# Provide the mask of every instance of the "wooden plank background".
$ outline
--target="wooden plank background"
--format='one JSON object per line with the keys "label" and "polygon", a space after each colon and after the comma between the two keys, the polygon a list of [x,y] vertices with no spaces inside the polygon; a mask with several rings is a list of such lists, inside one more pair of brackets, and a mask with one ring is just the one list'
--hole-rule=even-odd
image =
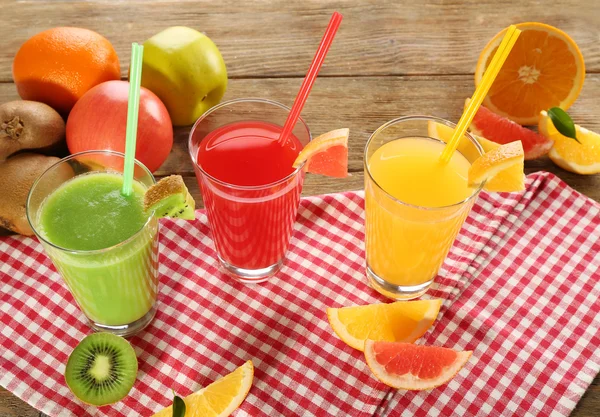
{"label": "wooden plank background", "polygon": [[[464,100],[473,92],[473,73],[480,50],[503,26],[524,21],[538,21],[557,26],[571,35],[581,48],[585,59],[587,76],[582,94],[570,111],[576,123],[600,132],[600,117],[600,3],[596,0],[564,0],[560,2],[505,0],[368,1],[354,0],[293,2],[284,0],[242,2],[235,0],[210,1],[102,0],[81,1],[63,0],[0,0],[0,9],[4,14],[0,28],[0,103],[18,98],[11,76],[12,59],[21,44],[35,33],[55,26],[79,26],[98,31],[112,42],[120,56],[123,76],[128,70],[130,42],[143,41],[166,27],[178,25],[189,26],[208,34],[219,47],[227,64],[230,81],[225,98],[260,97],[291,104],[332,12],[338,9],[344,16],[344,20],[303,113],[314,135],[339,127],[350,127],[349,164],[352,177],[340,180],[308,175],[303,194],[308,195],[363,188],[362,151],[370,133],[390,119],[409,114],[429,114],[455,121],[459,119]],[[174,150],[156,175],[182,174],[195,199],[201,199],[187,152],[188,128],[176,128]],[[526,163],[526,172],[542,170],[553,172],[574,188],[600,202],[600,175],[582,176],[569,173],[555,166],[546,158]],[[40,413],[0,387],[0,417],[44,417]],[[600,415],[600,378],[596,378],[572,415],[579,417]]]}

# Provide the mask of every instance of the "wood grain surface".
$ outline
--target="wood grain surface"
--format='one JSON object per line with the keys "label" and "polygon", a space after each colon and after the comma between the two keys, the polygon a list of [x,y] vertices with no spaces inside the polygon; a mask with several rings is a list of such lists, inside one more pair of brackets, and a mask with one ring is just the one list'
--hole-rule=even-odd
{"label": "wood grain surface", "polygon": [[[524,21],[538,21],[558,26],[572,36],[580,47],[585,58],[587,76],[582,94],[570,111],[576,123],[600,132],[600,3],[596,0],[564,0],[560,2],[504,0],[371,1],[351,0],[327,1],[195,1],[191,0],[163,1],[148,0],[120,1],[25,0],[19,1],[0,0],[1,10],[11,10],[0,26],[0,103],[18,98],[11,74],[12,59],[21,44],[38,31],[57,26],[79,26],[98,31],[113,43],[120,57],[122,74],[128,71],[130,42],[143,41],[164,28],[177,25],[190,26],[206,33],[216,42],[227,63],[230,82],[225,98],[260,97],[291,104],[332,11],[343,12],[344,21],[302,114],[314,135],[339,127],[350,127],[349,166],[353,176],[340,180],[308,175],[303,192],[307,196],[363,188],[362,153],[369,135],[380,125],[393,118],[410,114],[429,114],[457,122],[465,99],[473,92],[473,74],[479,53],[489,39],[505,26]],[[174,147],[167,161],[156,173],[158,177],[177,173],[182,174],[194,198],[202,202],[187,150],[188,128],[176,128]],[[525,163],[527,173],[542,170],[553,172],[577,190],[600,202],[600,175],[580,176],[557,168],[547,157]],[[44,417],[40,413],[0,387],[0,417]],[[600,378],[596,378],[572,414],[577,417],[600,416]]]}
{"label": "wood grain surface", "polygon": [[327,76],[411,74],[461,74],[473,72],[480,50],[500,29],[512,23],[538,21],[557,26],[569,33],[582,48],[590,72],[600,72],[600,46],[597,29],[600,1],[564,0],[557,4],[546,1],[491,0],[383,1],[346,0],[336,1],[309,0],[297,1],[239,1],[235,0],[203,1],[186,0],[170,1],[112,1],[30,0],[16,2],[15,12],[0,27],[0,39],[4,40],[0,53],[0,81],[10,81],[11,61],[20,44],[39,31],[56,26],[82,26],[99,32],[112,41],[121,58],[123,74],[126,73],[131,42],[144,40],[166,27],[180,25],[193,27],[208,34],[219,47],[228,65],[229,73],[232,78],[283,77],[304,75],[332,12],[336,9],[344,14],[344,21],[321,74]]}

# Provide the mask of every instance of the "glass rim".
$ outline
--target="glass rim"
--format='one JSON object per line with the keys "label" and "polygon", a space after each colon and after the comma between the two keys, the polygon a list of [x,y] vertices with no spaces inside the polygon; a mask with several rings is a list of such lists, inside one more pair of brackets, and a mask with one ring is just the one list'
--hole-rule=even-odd
{"label": "glass rim", "polygon": [[[29,191],[26,203],[26,214],[28,222],[35,234],[40,240],[54,248],[64,252],[75,254],[93,255],[105,253],[118,248],[124,246],[139,236],[146,228],[154,218],[154,211],[148,218],[141,228],[128,238],[114,245],[105,248],[90,250],[81,250],[65,248],[51,242],[39,233],[32,221],[29,208],[32,195],[37,185],[48,172],[59,165],[74,159],[77,157],[90,154],[102,154],[119,156],[125,159],[124,153],[111,150],[90,150],[76,153],[63,158],[56,162],[41,173],[34,182]],[[143,163],[135,158],[135,165],[140,166],[150,177],[153,183],[156,184],[156,180],[152,173]],[[70,179],[64,182],[72,180]]]}
{"label": "glass rim", "polygon": [[[209,115],[218,110],[233,104],[242,103],[258,103],[272,105],[280,108],[289,113],[291,110],[288,106],[272,100],[260,98],[243,98],[224,101],[214,106],[208,110],[195,122],[190,131],[188,138],[188,152],[193,163],[201,172],[205,176],[212,181],[222,186],[242,191],[255,191],[268,189],[285,183],[299,174],[305,166],[306,161],[288,175],[281,179],[267,184],[255,186],[245,186],[233,184],[226,181],[221,180],[206,172],[197,161],[197,155],[192,155],[192,142],[193,134],[200,123]],[[308,134],[309,143],[312,140],[312,134],[307,124],[301,116],[296,123],[301,122]]]}
{"label": "glass rim", "polygon": [[[376,186],[380,190],[391,200],[404,206],[426,211],[432,211],[445,210],[451,208],[459,207],[467,203],[479,194],[486,182],[481,183],[467,198],[453,204],[436,207],[421,206],[405,202],[395,197],[385,190],[373,177],[368,165],[368,160],[367,155],[369,147],[373,139],[384,130],[391,126],[399,123],[413,120],[432,121],[440,123],[452,128],[456,128],[456,124],[441,118],[433,116],[419,115],[410,115],[406,116],[400,117],[391,120],[382,125],[373,132],[367,141],[364,152],[363,161],[365,171],[369,178]],[[484,153],[483,149],[476,139],[469,132],[465,132],[465,136],[471,141],[482,156]],[[439,139],[431,138],[435,140]]]}

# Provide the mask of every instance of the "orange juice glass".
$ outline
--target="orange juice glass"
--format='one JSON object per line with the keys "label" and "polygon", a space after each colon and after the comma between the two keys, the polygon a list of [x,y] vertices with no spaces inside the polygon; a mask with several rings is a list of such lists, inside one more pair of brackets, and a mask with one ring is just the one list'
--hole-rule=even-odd
{"label": "orange juice glass", "polygon": [[367,275],[370,285],[380,293],[390,298],[400,300],[420,297],[430,287],[483,185],[473,189],[467,186],[467,175],[470,164],[484,152],[475,139],[468,133],[461,144],[462,153],[457,150],[446,165],[438,161],[445,143],[428,135],[428,124],[439,123],[455,129],[455,125],[445,120],[426,116],[408,116],[393,120],[383,125],[372,134],[365,148],[365,210]]}

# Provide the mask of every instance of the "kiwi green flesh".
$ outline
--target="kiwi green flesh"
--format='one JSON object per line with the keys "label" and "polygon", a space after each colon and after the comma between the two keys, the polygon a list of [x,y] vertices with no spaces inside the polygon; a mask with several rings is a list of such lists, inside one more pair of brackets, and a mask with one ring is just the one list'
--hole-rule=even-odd
{"label": "kiwi green flesh", "polygon": [[85,403],[97,406],[112,404],[124,398],[132,388],[137,376],[138,364],[135,352],[131,345],[124,338],[108,333],[94,333],[83,339],[76,347],[69,357],[66,367],[65,377],[67,384],[75,396]]}
{"label": "kiwi green flesh", "polygon": [[172,194],[160,200],[148,208],[148,210],[154,210],[155,216],[161,218],[165,217],[178,218],[188,220],[195,220],[195,202],[193,198],[187,190],[184,190],[184,193]]}

